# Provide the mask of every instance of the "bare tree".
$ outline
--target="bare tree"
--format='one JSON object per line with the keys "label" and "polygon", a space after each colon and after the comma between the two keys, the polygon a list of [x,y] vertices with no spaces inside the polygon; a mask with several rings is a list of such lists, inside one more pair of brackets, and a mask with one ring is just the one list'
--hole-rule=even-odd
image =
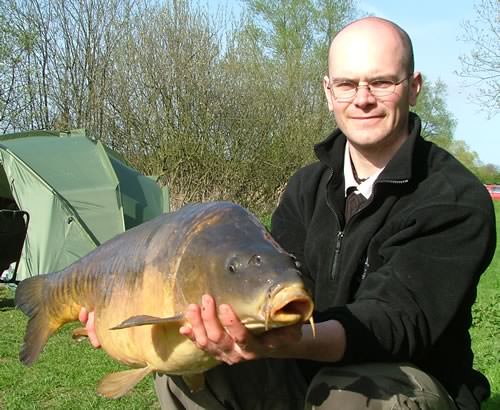
{"label": "bare tree", "polygon": [[461,68],[457,73],[468,80],[473,101],[480,105],[492,117],[500,112],[500,0],[481,0],[475,7],[476,16],[474,21],[468,20],[464,22],[462,40],[472,44],[472,52],[460,57]]}
{"label": "bare tree", "polygon": [[3,101],[8,103],[3,108],[1,127],[5,130],[28,129],[42,128],[47,126],[48,102],[45,93],[47,82],[47,55],[43,40],[47,34],[39,17],[42,9],[32,2],[19,3],[14,1],[2,3],[1,11],[4,19],[3,40],[8,40],[7,48],[10,54],[3,59],[2,71],[9,74],[7,84],[8,92],[2,94],[9,97]]}
{"label": "bare tree", "polygon": [[107,96],[110,91],[110,80],[109,75],[113,61],[113,57],[126,34],[128,29],[128,22],[133,12],[138,10],[134,1],[124,0],[93,0],[79,1],[55,0],[53,2],[59,24],[58,41],[52,44],[52,65],[58,69],[54,71],[59,91],[57,102],[60,126],[64,127],[65,122],[72,127],[88,127],[98,136],[102,136],[105,131],[105,110]]}
{"label": "bare tree", "polygon": [[[286,181],[295,170],[313,159],[313,145],[327,135],[335,125],[326,105],[321,80],[326,71],[327,51],[331,38],[338,29],[357,16],[353,0],[245,0],[246,12],[239,20],[228,20],[222,9],[217,15],[189,0],[5,0],[0,3],[0,126],[3,132],[36,129],[66,130],[83,127],[119,153],[142,172],[159,177],[172,191],[173,209],[187,202],[215,199],[233,200],[261,214],[272,210]],[[427,136],[445,145],[452,143],[454,120],[447,112],[442,97],[445,91],[444,83],[431,86],[417,108],[422,115]]]}
{"label": "bare tree", "polygon": [[15,83],[17,68],[19,61],[19,54],[17,33],[7,24],[7,20],[4,9],[0,5],[0,124],[3,131],[9,128],[9,119],[11,114],[15,92]]}
{"label": "bare tree", "polygon": [[66,130],[71,128],[86,127],[101,135],[103,128],[105,94],[108,82],[107,74],[115,46],[123,32],[123,22],[127,20],[132,6],[132,0],[8,0],[2,3],[1,11],[7,27],[3,29],[4,39],[9,35],[10,57],[2,67],[2,76],[10,75],[10,80],[3,85],[10,93],[2,92],[3,97],[9,95],[9,103],[0,119],[2,128],[6,131],[33,129],[55,129]]}

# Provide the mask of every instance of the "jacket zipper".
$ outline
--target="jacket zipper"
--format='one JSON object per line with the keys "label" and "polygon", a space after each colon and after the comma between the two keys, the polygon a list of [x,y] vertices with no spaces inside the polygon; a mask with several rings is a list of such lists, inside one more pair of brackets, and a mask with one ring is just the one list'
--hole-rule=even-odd
{"label": "jacket zipper", "polygon": [[363,271],[361,275],[360,280],[363,281],[366,277],[367,274],[370,267],[370,265],[368,259],[368,254],[365,259],[365,261],[363,267]]}
{"label": "jacket zipper", "polygon": [[341,249],[342,241],[342,240],[344,236],[344,232],[342,231],[338,231],[337,235],[336,246],[335,244],[334,260],[333,265],[331,271],[331,275],[330,279],[333,280],[335,279],[339,263],[338,262]]}
{"label": "jacket zipper", "polygon": [[338,229],[335,246],[334,254],[334,258],[331,269],[330,274],[330,279],[334,280],[336,276],[339,263],[338,262],[342,244],[342,241],[344,234],[343,230],[341,228],[340,221],[337,213],[328,199],[328,187],[331,181],[334,174],[333,168],[330,171],[330,175],[327,182],[325,187],[326,189],[326,202],[328,207],[335,217]]}
{"label": "jacket zipper", "polygon": [[[368,260],[368,256],[366,256],[365,261],[363,267],[363,271],[361,275],[360,280],[362,281],[366,278],[370,265]],[[374,193],[373,191],[369,200],[351,216],[350,221],[361,211],[365,208],[369,206],[373,200]],[[404,184],[410,181],[406,179],[404,180],[383,180],[374,183],[376,184],[381,182],[385,183],[398,184]],[[346,230],[347,223],[344,228],[344,232],[342,232],[342,238],[344,237],[344,233]],[[335,260],[334,265],[337,265],[337,260]],[[340,253],[340,245],[338,245],[339,251]],[[375,184],[373,188],[375,191]],[[337,258],[337,253],[336,256]]]}
{"label": "jacket zipper", "polygon": [[[338,267],[339,269],[339,258],[342,247],[342,243],[345,233],[347,225],[345,225],[343,231],[340,226],[340,221],[336,211],[330,203],[328,199],[328,186],[330,183],[334,173],[332,169],[326,185],[327,196],[326,199],[327,205],[336,218],[337,226],[340,229],[337,233],[335,248],[334,253],[334,258],[330,274],[330,279],[333,280],[336,278]],[[410,180],[406,179],[404,180],[386,180],[376,182],[380,182],[396,184],[403,184],[408,182]],[[359,209],[351,216],[351,220],[362,210],[366,207],[372,203],[373,193],[370,200],[363,206]],[[369,266],[368,260],[366,258],[361,279],[362,281],[366,276]]]}

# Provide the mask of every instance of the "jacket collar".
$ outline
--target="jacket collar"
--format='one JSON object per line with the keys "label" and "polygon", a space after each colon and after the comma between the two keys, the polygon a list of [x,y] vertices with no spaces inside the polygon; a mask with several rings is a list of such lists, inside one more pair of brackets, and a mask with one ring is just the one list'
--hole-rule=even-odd
{"label": "jacket collar", "polygon": [[[409,136],[386,166],[378,178],[378,182],[400,181],[405,182],[410,180],[412,175],[413,163],[416,142],[420,139],[421,123],[420,118],[414,113],[410,112],[409,117],[409,127],[410,131]],[[345,135],[337,128],[333,133],[328,136],[325,140],[315,145],[314,150],[316,155],[319,160],[333,170],[334,175],[341,175],[343,170],[344,154],[346,139]]]}

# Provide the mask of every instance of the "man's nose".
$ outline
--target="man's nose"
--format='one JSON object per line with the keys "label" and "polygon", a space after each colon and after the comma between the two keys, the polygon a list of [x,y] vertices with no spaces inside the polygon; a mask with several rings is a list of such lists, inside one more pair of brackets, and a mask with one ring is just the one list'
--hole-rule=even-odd
{"label": "man's nose", "polygon": [[357,90],[353,103],[358,106],[367,106],[365,105],[375,104],[376,100],[376,99],[371,92],[368,84],[358,84]]}

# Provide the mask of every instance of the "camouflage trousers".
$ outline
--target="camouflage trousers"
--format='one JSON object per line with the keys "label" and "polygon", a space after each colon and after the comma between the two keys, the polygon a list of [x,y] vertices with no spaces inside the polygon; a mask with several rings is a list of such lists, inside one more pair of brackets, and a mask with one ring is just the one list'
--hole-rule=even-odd
{"label": "camouflage trousers", "polygon": [[412,365],[403,363],[366,363],[357,365],[329,367],[321,370],[308,386],[293,360],[273,360],[269,359],[243,363],[232,366],[221,365],[207,372],[205,389],[192,394],[180,376],[155,375],[155,388],[163,410],[224,410],[301,410],[306,409],[329,410],[335,409],[344,410],[370,409],[375,410],[403,409],[414,410],[457,410],[456,406],[446,391],[437,380]]}

